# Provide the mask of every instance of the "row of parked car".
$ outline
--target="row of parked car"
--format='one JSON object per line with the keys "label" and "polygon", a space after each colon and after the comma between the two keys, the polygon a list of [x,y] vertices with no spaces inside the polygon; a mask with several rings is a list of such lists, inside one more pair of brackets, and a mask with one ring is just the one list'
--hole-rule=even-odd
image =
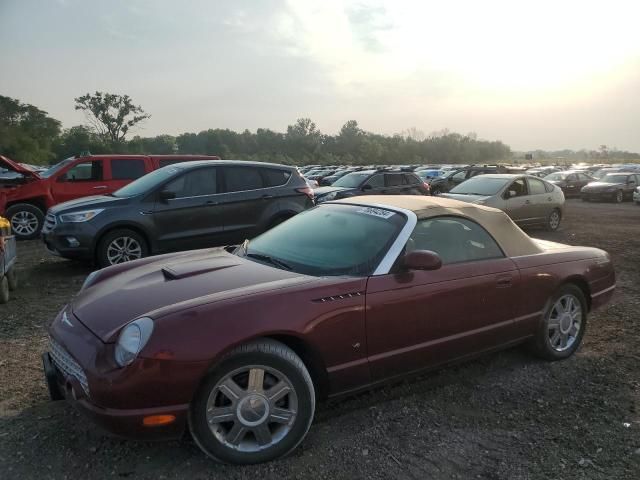
{"label": "row of parked car", "polygon": [[[3,167],[17,173],[0,188],[0,210],[10,221],[14,234],[22,240],[41,236],[50,253],[69,258],[93,261],[103,267],[155,254],[242,242],[317,204],[362,195],[440,195],[467,202],[495,207],[505,211],[521,226],[543,226],[550,230],[558,229],[563,215],[564,197],[578,192],[586,199],[612,198],[619,202],[632,195],[640,181],[640,174],[603,169],[600,182],[581,170],[547,173],[543,179],[528,173],[521,167],[500,165],[368,167],[341,167],[320,171],[331,175],[322,176],[313,166],[300,168],[266,163],[223,160],[216,156],[175,156],[84,155],[66,159],[46,170],[40,172],[1,156]],[[311,187],[314,178],[330,185]]]}

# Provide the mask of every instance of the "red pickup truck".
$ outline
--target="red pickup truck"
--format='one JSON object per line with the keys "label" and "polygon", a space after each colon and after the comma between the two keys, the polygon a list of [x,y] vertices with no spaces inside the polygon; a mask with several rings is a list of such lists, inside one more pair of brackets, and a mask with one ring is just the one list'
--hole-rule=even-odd
{"label": "red pickup truck", "polygon": [[178,162],[201,160],[219,160],[219,156],[185,155],[87,155],[68,158],[42,172],[37,172],[5,157],[0,155],[0,167],[16,174],[4,179],[0,177],[0,215],[7,217],[17,238],[24,239],[36,238],[40,232],[47,209],[59,203],[86,196],[107,194],[115,191],[136,179],[156,169]]}

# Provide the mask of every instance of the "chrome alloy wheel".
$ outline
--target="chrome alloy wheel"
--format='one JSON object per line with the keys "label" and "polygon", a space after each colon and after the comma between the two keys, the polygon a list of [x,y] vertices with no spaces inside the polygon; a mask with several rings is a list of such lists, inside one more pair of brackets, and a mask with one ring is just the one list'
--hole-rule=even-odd
{"label": "chrome alloy wheel", "polygon": [[107,258],[110,265],[113,265],[141,258],[142,256],[142,248],[139,242],[135,238],[125,236],[116,238],[107,246]]}
{"label": "chrome alloy wheel", "polygon": [[558,299],[550,310],[547,324],[548,328],[548,337],[551,347],[556,351],[561,352],[570,348],[575,342],[578,337],[582,323],[582,309],[580,301],[573,294],[565,294]]}
{"label": "chrome alloy wheel", "polygon": [[34,213],[27,211],[19,211],[11,217],[11,225],[14,232],[18,235],[22,236],[26,236],[33,235],[37,231],[39,223],[38,219]]}
{"label": "chrome alloy wheel", "polygon": [[241,368],[231,372],[220,380],[211,391],[207,401],[206,416],[210,430],[218,441],[229,448],[244,452],[256,452],[277,444],[289,433],[295,421],[298,410],[298,397],[289,379],[279,371],[270,367],[255,365]]}

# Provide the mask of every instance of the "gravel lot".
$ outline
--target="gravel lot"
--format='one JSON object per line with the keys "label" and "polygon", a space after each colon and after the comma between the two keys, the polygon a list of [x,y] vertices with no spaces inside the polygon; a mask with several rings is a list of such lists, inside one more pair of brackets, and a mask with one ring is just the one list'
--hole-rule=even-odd
{"label": "gravel lot", "polygon": [[286,459],[252,467],[227,467],[210,462],[191,441],[163,443],[140,443],[108,437],[63,402],[49,403],[41,372],[40,355],[46,344],[46,325],[79,288],[90,267],[50,257],[37,241],[19,243],[19,274],[22,285],[9,304],[0,307],[0,479],[49,478],[283,478],[476,478],[499,479],[530,478],[564,478],[640,479],[640,325],[637,320],[640,309],[640,207],[627,203],[622,205],[585,203],[569,200],[561,229],[555,233],[532,231],[531,235],[559,242],[600,247],[612,253],[618,273],[618,291],[611,304],[591,316],[583,348],[570,360],[552,364],[537,360],[520,347],[357,396],[320,405],[312,429],[301,447]]}

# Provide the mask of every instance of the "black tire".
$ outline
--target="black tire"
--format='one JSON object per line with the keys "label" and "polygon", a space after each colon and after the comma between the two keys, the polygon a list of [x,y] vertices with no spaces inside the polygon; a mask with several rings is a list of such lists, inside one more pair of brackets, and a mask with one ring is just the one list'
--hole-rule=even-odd
{"label": "black tire", "polygon": [[[30,204],[22,203],[13,205],[6,210],[6,215],[12,226],[12,231],[17,239],[25,240],[37,238],[41,231],[44,219],[44,213],[37,207]],[[32,220],[35,223],[30,223],[28,227],[28,233],[24,230],[28,226],[17,228],[19,229],[13,228],[21,216]],[[31,225],[34,227],[32,232]]]}
{"label": "black tire", "polygon": [[[189,414],[189,428],[196,443],[206,455],[219,462],[233,464],[253,464],[269,461],[286,455],[295,449],[305,437],[313,420],[315,408],[315,392],[312,380],[305,365],[295,352],[282,343],[268,339],[261,339],[238,347],[225,356],[204,381],[192,402]],[[210,396],[216,389],[218,382],[224,381],[225,377],[244,368],[269,368],[283,374],[289,382],[296,396],[297,406],[296,416],[288,426],[289,430],[275,443],[256,451],[240,451],[226,444],[210,429],[207,414],[207,409]],[[239,411],[242,398],[231,404],[231,410],[235,412]],[[235,426],[238,421],[237,414],[231,422]],[[269,423],[267,419],[262,423]],[[266,426],[270,430],[274,427]]]}
{"label": "black tire", "polygon": [[[587,303],[583,292],[580,288],[573,284],[566,284],[560,288],[552,298],[548,301],[534,338],[529,343],[530,349],[538,356],[544,359],[552,361],[561,360],[568,358],[574,354],[580,346],[586,330],[587,324]],[[581,310],[581,324],[574,341],[566,350],[560,351],[552,347],[549,335],[551,329],[549,326],[550,318],[553,308],[557,301],[567,295],[572,296],[579,303]]]}
{"label": "black tire", "polygon": [[[149,255],[149,248],[146,239],[136,231],[129,229],[119,229],[109,232],[103,236],[98,243],[96,254],[96,259],[99,266],[103,268],[118,263],[123,263],[127,261],[145,257]],[[122,261],[112,262],[109,256],[109,249],[112,244],[121,239],[131,239],[136,242],[140,250],[140,255],[135,258],[123,259]]]}
{"label": "black tire", "polygon": [[555,231],[559,228],[561,221],[561,214],[558,209],[554,209],[549,215],[545,226],[546,230],[551,232]]}
{"label": "black tire", "polygon": [[15,291],[18,287],[18,279],[17,274],[15,270],[15,266],[14,266],[6,272],[6,277],[8,282],[8,286],[10,291]]}
{"label": "black tire", "polygon": [[624,193],[620,190],[615,193],[612,199],[614,203],[622,203],[624,200]]}
{"label": "black tire", "polygon": [[10,297],[8,280],[6,276],[3,276],[0,280],[0,304],[4,304],[8,302]]}

